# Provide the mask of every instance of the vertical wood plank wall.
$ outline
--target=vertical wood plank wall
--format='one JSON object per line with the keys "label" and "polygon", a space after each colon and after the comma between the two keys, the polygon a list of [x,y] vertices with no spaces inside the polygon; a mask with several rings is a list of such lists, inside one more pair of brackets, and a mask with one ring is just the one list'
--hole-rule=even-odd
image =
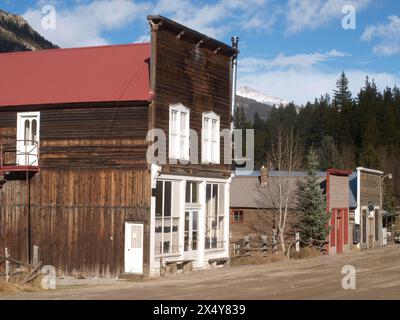
{"label": "vertical wood plank wall", "polygon": [[[220,129],[230,129],[231,119],[230,102],[231,78],[231,58],[225,55],[216,53],[207,48],[196,47],[196,41],[185,36],[177,40],[177,34],[169,29],[161,27],[158,31],[152,31],[152,49],[154,58],[156,62],[153,66],[152,80],[155,94],[153,103],[155,107],[154,126],[163,130],[168,134],[169,124],[169,108],[171,104],[181,103],[190,109],[190,128],[197,132],[199,145],[199,163],[201,163],[201,142],[202,116],[203,112],[213,111],[220,116]],[[181,166],[177,165],[163,166],[163,172],[180,170],[180,174],[191,172],[217,176],[223,173],[227,174],[231,166],[211,165],[189,165]],[[223,162],[223,139],[221,139],[221,162]]]}
{"label": "vertical wood plank wall", "polygon": [[[41,171],[30,180],[31,246],[38,245],[40,258],[44,263],[55,266],[58,274],[87,276],[94,275],[115,276],[124,272],[124,229],[125,221],[143,222],[145,227],[144,252],[145,272],[149,264],[149,229],[151,189],[150,184],[150,174],[145,159],[147,124],[147,106],[119,108],[91,108],[63,110],[41,110]],[[27,181],[8,181],[0,192],[0,252],[4,252],[4,247],[10,248],[12,257],[25,261],[27,256],[28,209],[27,200]],[[7,133],[16,126],[16,112],[0,114],[0,128],[8,128]]]}

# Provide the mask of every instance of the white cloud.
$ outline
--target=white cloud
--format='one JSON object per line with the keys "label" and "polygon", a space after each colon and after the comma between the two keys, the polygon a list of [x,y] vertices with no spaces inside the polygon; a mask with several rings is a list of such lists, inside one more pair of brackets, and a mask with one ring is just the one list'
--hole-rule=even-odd
{"label": "white cloud", "polygon": [[331,50],[323,53],[319,52],[304,54],[297,54],[289,56],[281,53],[275,57],[271,59],[260,58],[254,57],[247,57],[240,60],[240,71],[245,72],[253,72],[263,70],[271,70],[294,69],[299,70],[310,69],[321,63],[331,59],[344,57],[349,55],[346,53],[335,50]]}
{"label": "white cloud", "polygon": [[[214,38],[221,38],[233,30],[255,28],[259,30],[270,30],[275,20],[274,9],[270,8],[268,0],[220,0],[208,4],[191,0],[158,0],[154,3],[149,0],[107,0],[94,0],[85,4],[78,0],[67,6],[63,1],[49,0],[38,0],[35,8],[27,10],[23,16],[36,30],[46,38],[62,47],[71,47],[109,44],[109,40],[104,37],[105,32],[122,28],[134,21],[138,21],[138,33],[143,35],[146,24],[146,15],[153,13],[159,13],[169,18]],[[41,25],[42,17],[41,10],[44,4],[54,4],[57,12],[57,30],[44,30]],[[266,12],[270,19],[264,20]],[[141,36],[137,39],[142,39],[146,36]]]}
{"label": "white cloud", "polygon": [[[331,59],[347,57],[346,53],[341,52],[334,50],[323,53],[298,54],[290,56],[280,54],[271,59],[266,59],[250,57],[239,60],[239,65],[238,80],[239,86],[248,86],[260,91],[268,95],[278,96],[283,99],[293,101],[297,104],[304,104],[308,101],[312,102],[321,95],[327,93],[331,95],[337,80],[342,70],[330,69],[326,69],[326,65]],[[364,84],[365,78],[368,74],[369,78],[374,78],[377,85],[381,90],[388,86],[400,85],[400,74],[378,73],[362,69],[345,70],[350,82],[349,86],[354,96]]]}
{"label": "white cloud", "polygon": [[79,4],[71,8],[58,8],[56,5],[56,30],[50,30],[43,29],[41,23],[42,19],[41,8],[40,4],[34,9],[29,9],[23,16],[30,24],[36,30],[47,39],[62,47],[71,47],[101,45],[110,43],[103,35],[104,32],[124,27],[131,22],[139,18],[143,19],[145,11],[149,9],[149,4],[137,4],[131,1],[123,0],[95,0],[88,4]]}
{"label": "white cloud", "polygon": [[339,26],[341,24],[341,20],[343,16],[342,11],[343,6],[347,5],[351,5],[356,8],[356,12],[369,6],[372,2],[372,0],[315,0],[311,1],[297,0],[289,0],[286,9],[286,21],[287,23],[286,32],[290,34],[297,33],[306,29],[313,30],[325,27],[332,21],[336,19]]}
{"label": "white cloud", "polygon": [[[172,1],[168,0],[159,0],[155,7],[155,11],[167,16],[174,20],[191,28],[215,38],[220,38],[234,27],[240,29],[248,29],[250,26],[255,27],[260,27],[260,12],[268,12],[267,8],[269,7],[268,1],[264,0],[249,0],[245,1],[239,0],[222,0],[216,1],[212,4],[208,4],[196,3],[191,0]],[[269,23],[264,23],[264,27],[271,24]]]}
{"label": "white cloud", "polygon": [[400,16],[393,15],[388,17],[389,21],[385,24],[372,25],[367,27],[362,35],[361,40],[368,42],[372,41],[374,39],[378,39],[378,44],[373,47],[373,52],[378,55],[391,56],[400,53]]}

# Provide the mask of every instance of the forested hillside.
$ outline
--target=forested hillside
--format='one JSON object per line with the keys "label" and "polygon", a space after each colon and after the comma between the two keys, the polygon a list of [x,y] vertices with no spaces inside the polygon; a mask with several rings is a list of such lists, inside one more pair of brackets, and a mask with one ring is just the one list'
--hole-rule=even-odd
{"label": "forested hillside", "polygon": [[382,92],[378,90],[373,80],[366,78],[364,86],[354,98],[348,88],[348,80],[344,72],[342,73],[333,92],[333,96],[325,95],[306,105],[297,113],[294,105],[291,104],[284,108],[273,108],[268,119],[263,121],[256,113],[252,122],[246,121],[242,110],[238,107],[235,119],[237,128],[248,128],[253,127],[255,131],[255,147],[256,167],[265,164],[266,155],[271,149],[271,143],[276,135],[278,128],[288,130],[292,128],[300,140],[303,147],[304,154],[311,145],[318,149],[321,170],[332,167],[354,170],[358,166],[384,170],[384,173],[393,173],[393,181],[385,179],[385,192],[390,195],[385,198],[385,207],[390,209],[396,205],[394,197],[390,196],[391,192],[400,200],[400,91],[398,87],[387,88]]}

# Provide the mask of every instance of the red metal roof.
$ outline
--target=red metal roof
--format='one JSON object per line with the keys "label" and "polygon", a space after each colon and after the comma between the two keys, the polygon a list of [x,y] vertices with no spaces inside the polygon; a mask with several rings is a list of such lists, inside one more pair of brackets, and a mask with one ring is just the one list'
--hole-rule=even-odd
{"label": "red metal roof", "polygon": [[13,106],[89,102],[142,101],[146,101],[151,98],[149,83],[150,43],[119,45],[66,49],[58,49],[29,52],[8,53],[0,54],[0,107]]}

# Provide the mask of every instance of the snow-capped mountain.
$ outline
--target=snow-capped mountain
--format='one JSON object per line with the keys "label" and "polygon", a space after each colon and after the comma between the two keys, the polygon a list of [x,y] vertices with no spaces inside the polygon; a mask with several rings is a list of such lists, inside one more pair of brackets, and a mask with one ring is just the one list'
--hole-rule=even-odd
{"label": "snow-capped mountain", "polygon": [[244,86],[237,89],[237,95],[254,100],[261,103],[267,104],[271,106],[274,106],[279,107],[280,105],[287,106],[288,102],[278,97],[275,97],[269,96],[261,92],[246,86]]}

